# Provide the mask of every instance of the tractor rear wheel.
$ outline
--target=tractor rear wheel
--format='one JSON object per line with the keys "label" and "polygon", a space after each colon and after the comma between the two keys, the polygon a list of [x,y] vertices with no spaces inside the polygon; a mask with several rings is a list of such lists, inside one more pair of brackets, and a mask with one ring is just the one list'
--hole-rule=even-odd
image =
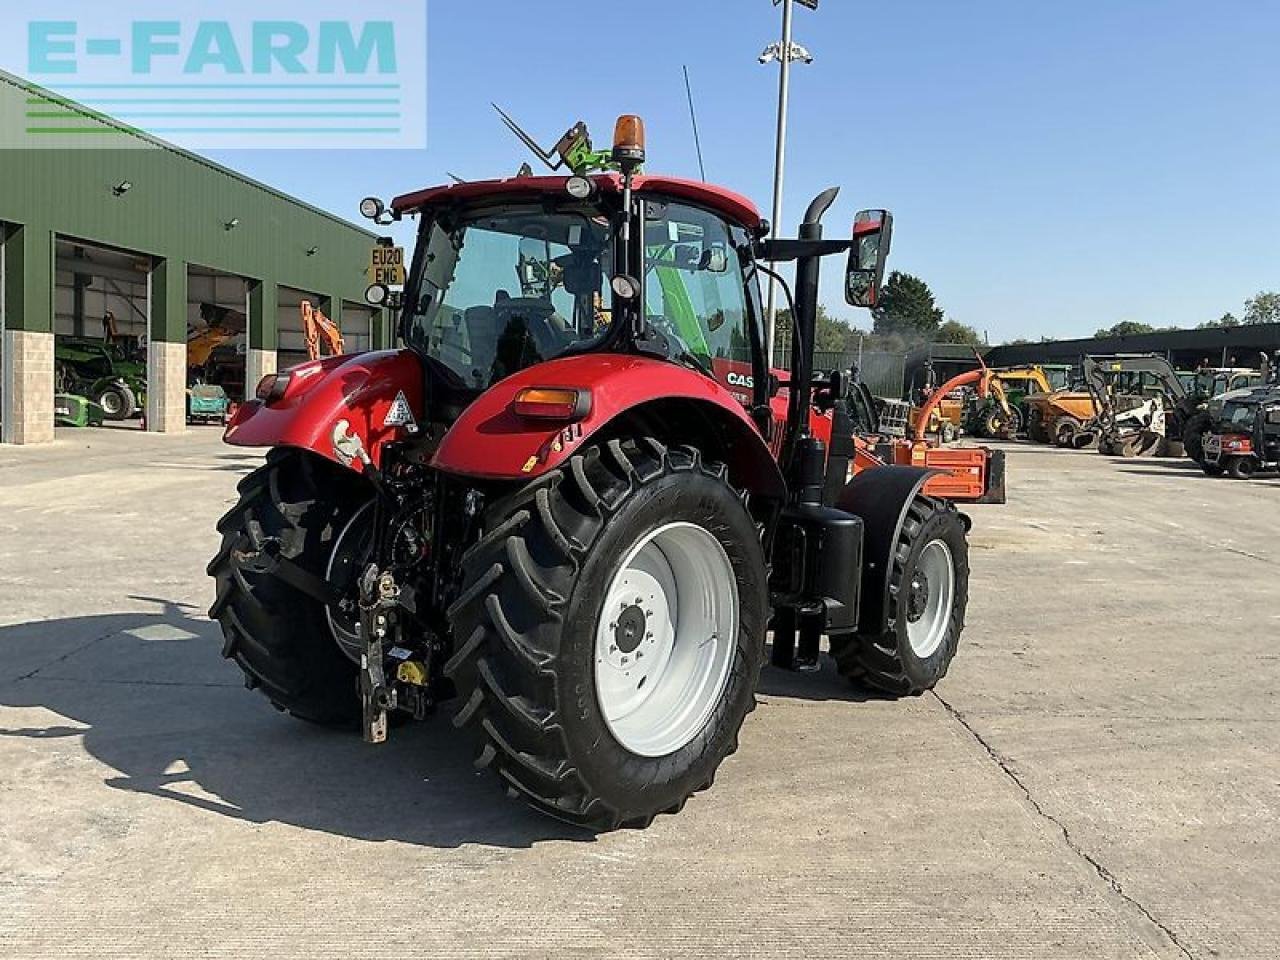
{"label": "tractor rear wheel", "polygon": [[647,825],[657,813],[677,811],[691,794],[710,785],[721,762],[735,750],[761,667],[767,616],[766,571],[758,530],[742,496],[729,484],[724,466],[707,462],[692,448],[667,448],[649,438],[593,448],[488,509],[483,537],[462,557],[463,587],[449,614],[458,648],[444,669],[460,693],[455,725],[473,730],[479,741],[478,766],[492,768],[513,795],[555,817],[595,829]]}
{"label": "tractor rear wheel", "polygon": [[239,483],[240,501],[217,524],[223,543],[207,570],[215,578],[217,594],[209,616],[220,622],[225,640],[223,654],[242,668],[248,688],[259,689],[279,709],[307,721],[336,726],[354,725],[360,717],[356,662],[342,652],[336,632],[340,619],[331,615],[325,603],[283,579],[278,568],[262,561],[276,551],[283,560],[353,596],[361,558],[344,558],[344,551],[368,548],[353,520],[367,515],[373,491],[354,473],[307,452],[279,449],[268,454],[267,463]]}
{"label": "tractor rear wheel", "polygon": [[964,522],[952,504],[921,495],[910,505],[891,558],[888,606],[888,630],[880,636],[843,635],[830,637],[831,652],[841,674],[860,684],[897,696],[918,695],[934,687],[944,677],[956,652],[967,605],[969,571],[968,550]]}

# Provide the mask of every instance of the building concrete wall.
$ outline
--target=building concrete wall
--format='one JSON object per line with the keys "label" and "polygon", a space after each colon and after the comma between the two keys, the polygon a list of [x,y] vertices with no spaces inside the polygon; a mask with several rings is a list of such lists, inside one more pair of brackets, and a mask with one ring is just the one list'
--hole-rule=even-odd
{"label": "building concrete wall", "polygon": [[153,340],[148,347],[148,384],[146,421],[147,431],[162,433],[180,433],[186,431],[187,349],[185,343],[173,343]]}
{"label": "building concrete wall", "polygon": [[52,442],[54,435],[53,401],[54,393],[54,337],[52,333],[11,329],[6,326],[3,338],[3,351],[0,365],[3,369],[3,408],[0,413],[3,423],[0,439],[5,443],[24,444]]}
{"label": "building concrete wall", "polygon": [[275,350],[266,350],[250,348],[246,357],[246,366],[245,395],[244,399],[253,399],[258,384],[264,376],[277,372],[277,354]]}

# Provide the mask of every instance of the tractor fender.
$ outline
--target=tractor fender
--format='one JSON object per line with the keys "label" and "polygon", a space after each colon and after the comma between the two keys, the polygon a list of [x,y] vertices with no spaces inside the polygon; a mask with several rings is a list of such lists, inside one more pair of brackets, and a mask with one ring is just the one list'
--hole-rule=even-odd
{"label": "tractor fender", "polygon": [[333,431],[342,420],[348,423],[348,432],[359,436],[374,465],[381,465],[381,451],[388,441],[405,438],[402,423],[402,406],[396,402],[402,395],[416,421],[423,421],[424,374],[420,360],[407,349],[339,356],[303,363],[279,374],[291,377],[284,396],[268,404],[256,398],[240,405],[225,431],[224,442],[234,446],[257,447],[287,446],[312,451],[323,457],[359,470],[359,461],[349,464],[334,452]]}
{"label": "tractor fender", "polygon": [[892,568],[892,558],[910,505],[936,470],[898,465],[886,465],[857,473],[842,490],[835,504],[837,508],[860,517],[864,526],[861,604],[857,633],[864,635],[877,635],[886,631],[889,593],[889,578]]}
{"label": "tractor fender", "polygon": [[[442,439],[430,465],[449,474],[489,480],[531,480],[557,468],[593,440],[614,439],[640,423],[660,424],[657,438],[675,444],[699,425],[710,425],[719,437],[717,454],[725,459],[733,482],[753,493],[780,500],[785,494],[785,482],[764,438],[742,405],[725,386],[703,374],[669,362],[633,355],[595,353],[559,358],[522,370],[494,385],[468,406]],[[590,407],[584,416],[571,423],[520,417],[512,409],[517,393],[532,386],[590,391]]]}

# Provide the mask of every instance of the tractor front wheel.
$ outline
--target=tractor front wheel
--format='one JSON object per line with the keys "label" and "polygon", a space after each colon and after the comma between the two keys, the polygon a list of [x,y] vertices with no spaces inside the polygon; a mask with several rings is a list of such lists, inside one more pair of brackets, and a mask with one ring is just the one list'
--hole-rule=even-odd
{"label": "tractor front wheel", "polygon": [[910,505],[890,561],[887,632],[878,636],[843,635],[830,637],[831,652],[841,673],[855,682],[895,696],[918,695],[934,687],[946,673],[955,654],[964,623],[969,579],[968,547],[963,519],[952,504],[920,495]]}
{"label": "tractor front wheel", "polygon": [[1226,466],[1226,471],[1232,479],[1249,479],[1253,477],[1257,468],[1257,464],[1254,458],[1250,456],[1238,456],[1230,459]]}
{"label": "tractor front wheel", "polygon": [[109,420],[116,421],[126,421],[135,415],[138,409],[137,400],[132,390],[126,385],[122,383],[108,385],[94,400],[103,410],[104,417]]}
{"label": "tractor front wheel", "polygon": [[735,750],[762,663],[767,609],[765,561],[756,523],[722,465],[705,462],[695,449],[665,447],[653,440],[615,442],[587,451],[489,509],[482,538],[464,555],[462,592],[449,613],[458,648],[444,669],[460,693],[455,725],[473,730],[479,742],[478,766],[491,768],[514,796],[555,817],[595,829],[647,825],[657,813],[677,811],[691,794],[710,785],[720,763]]}

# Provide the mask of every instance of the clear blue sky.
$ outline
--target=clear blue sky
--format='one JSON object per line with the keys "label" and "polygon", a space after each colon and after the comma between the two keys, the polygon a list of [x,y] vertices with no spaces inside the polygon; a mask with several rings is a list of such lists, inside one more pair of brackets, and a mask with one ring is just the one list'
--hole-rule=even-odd
{"label": "clear blue sky", "polygon": [[[1216,318],[1259,290],[1280,288],[1280,3],[1269,0],[1076,0],[824,0],[818,12],[796,9],[796,36],[818,60],[794,70],[785,223],[791,232],[810,197],[829,184],[844,187],[830,227],[840,231],[858,207],[888,206],[897,218],[892,266],[925,277],[949,316],[987,332],[991,338],[1086,335],[1122,319],[1185,326]],[[429,8],[429,146],[424,152],[222,152],[217,159],[320,206],[354,217],[357,200],[443,182],[446,169],[468,179],[511,174],[527,157],[488,107],[497,100],[548,144],[578,117],[588,121],[598,142],[609,140],[615,114],[636,111],[648,120],[650,169],[695,177],[697,170],[680,67],[690,65],[709,176],[770,207],[777,66],[759,66],[755,57],[779,32],[779,15],[767,0],[649,0],[628,5],[551,0],[433,0]],[[824,297],[838,314],[866,326],[866,315],[843,306],[834,260],[824,276]]]}

